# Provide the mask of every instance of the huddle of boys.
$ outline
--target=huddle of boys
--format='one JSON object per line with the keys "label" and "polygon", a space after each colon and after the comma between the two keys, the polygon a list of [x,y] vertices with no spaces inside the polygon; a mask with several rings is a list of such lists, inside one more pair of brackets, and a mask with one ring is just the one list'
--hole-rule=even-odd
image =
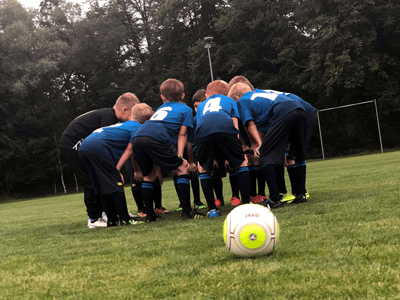
{"label": "huddle of boys", "polygon": [[[96,214],[89,213],[90,209],[87,204],[88,228],[133,225],[138,223],[128,212],[124,191],[124,179],[120,171],[124,165],[131,165],[130,174],[131,184],[141,184],[140,192],[132,190],[140,215],[146,217],[146,222],[153,222],[160,218],[157,213],[167,212],[161,205],[161,172],[172,172],[182,214],[183,220],[204,217],[196,209],[205,207],[196,196],[198,192],[198,176],[208,208],[207,216],[211,218],[219,217],[218,207],[224,204],[222,199],[214,199],[214,190],[222,190],[222,179],[212,177],[216,167],[225,170],[224,166],[229,170],[232,192],[231,205],[237,205],[243,203],[261,203],[271,208],[282,207],[285,190],[282,166],[288,167],[294,198],[293,203],[306,203],[305,176],[305,152],[315,123],[313,107],[295,95],[291,96],[280,92],[257,90],[243,76],[236,76],[229,84],[219,79],[210,83],[201,97],[193,97],[196,114],[193,120],[192,109],[182,102],[185,96],[183,83],[175,79],[168,79],[161,84],[160,88],[163,104],[153,113],[148,105],[140,102],[134,94],[128,93],[134,101],[124,101],[124,117],[119,117],[117,122],[98,128],[88,135],[83,136],[75,150],[79,153],[79,159],[75,158],[75,163],[80,160],[84,167],[82,173],[87,173],[92,183],[85,186],[85,204],[87,203],[86,190],[92,188],[96,201]],[[190,185],[191,181],[195,199],[195,210],[190,207]],[[106,224],[99,215],[103,208],[107,216]],[[269,189],[269,199],[265,195],[265,180]],[[256,180],[258,180],[259,194],[256,193]],[[152,203],[156,202],[156,212]],[[289,144],[290,150],[286,153]]]}

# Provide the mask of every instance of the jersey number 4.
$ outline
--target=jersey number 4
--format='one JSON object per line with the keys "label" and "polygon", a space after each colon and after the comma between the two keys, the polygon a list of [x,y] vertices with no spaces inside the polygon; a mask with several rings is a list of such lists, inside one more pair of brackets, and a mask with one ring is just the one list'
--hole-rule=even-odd
{"label": "jersey number 4", "polygon": [[207,113],[208,112],[218,112],[218,111],[223,108],[220,106],[220,102],[221,98],[217,97],[218,98],[215,98],[208,100],[204,107],[203,111],[203,115]]}

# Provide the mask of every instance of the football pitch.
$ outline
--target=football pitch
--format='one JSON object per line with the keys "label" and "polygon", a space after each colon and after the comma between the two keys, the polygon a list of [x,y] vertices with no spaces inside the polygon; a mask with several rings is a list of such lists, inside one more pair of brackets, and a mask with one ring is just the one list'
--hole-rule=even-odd
{"label": "football pitch", "polygon": [[[374,299],[400,299],[400,152],[307,162],[307,187],[311,197],[307,204],[290,205],[274,210],[281,229],[280,239],[273,255],[254,259],[237,259],[224,246],[222,231],[224,219],[232,208],[228,202],[231,196],[228,178],[224,178],[225,207],[221,207],[222,218],[181,221],[177,211],[178,202],[172,182],[168,181],[163,184],[163,205],[171,211],[162,221],[130,227],[88,229],[82,193],[76,194],[0,203],[0,299]],[[126,191],[129,210],[135,214],[136,208],[129,187]]]}

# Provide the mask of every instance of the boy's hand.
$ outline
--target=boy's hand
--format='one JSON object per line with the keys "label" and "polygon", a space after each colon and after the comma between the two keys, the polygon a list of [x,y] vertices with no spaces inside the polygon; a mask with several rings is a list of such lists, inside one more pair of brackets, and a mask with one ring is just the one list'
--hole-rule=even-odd
{"label": "boy's hand", "polygon": [[189,166],[189,173],[192,174],[196,174],[197,172],[197,167],[195,163],[190,163]]}
{"label": "boy's hand", "polygon": [[124,178],[121,172],[119,170],[119,172],[121,179],[122,184],[125,184],[124,179]]}
{"label": "boy's hand", "polygon": [[254,157],[256,158],[260,158],[260,151],[259,153],[260,146],[256,145],[252,145],[251,149],[254,153]]}
{"label": "boy's hand", "polygon": [[135,182],[137,182],[138,183],[143,181],[143,173],[140,171],[135,171],[134,174],[134,178]]}
{"label": "boy's hand", "polygon": [[189,170],[189,165],[186,159],[182,158],[183,162],[183,166]]}

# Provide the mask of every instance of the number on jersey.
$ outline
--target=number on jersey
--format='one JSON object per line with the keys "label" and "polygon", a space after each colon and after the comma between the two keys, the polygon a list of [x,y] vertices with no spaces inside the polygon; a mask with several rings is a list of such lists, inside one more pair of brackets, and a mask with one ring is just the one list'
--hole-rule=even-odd
{"label": "number on jersey", "polygon": [[207,113],[208,112],[218,112],[218,111],[223,108],[220,106],[220,102],[221,98],[219,97],[215,98],[214,98],[207,101],[203,110],[203,115]]}

